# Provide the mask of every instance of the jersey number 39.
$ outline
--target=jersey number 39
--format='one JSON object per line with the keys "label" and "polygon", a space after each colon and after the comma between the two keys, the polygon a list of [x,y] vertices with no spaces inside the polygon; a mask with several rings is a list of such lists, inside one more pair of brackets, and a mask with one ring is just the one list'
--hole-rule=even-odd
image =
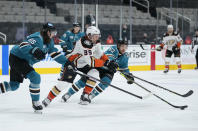
{"label": "jersey number 39", "polygon": [[92,55],[92,50],[84,50],[84,55]]}

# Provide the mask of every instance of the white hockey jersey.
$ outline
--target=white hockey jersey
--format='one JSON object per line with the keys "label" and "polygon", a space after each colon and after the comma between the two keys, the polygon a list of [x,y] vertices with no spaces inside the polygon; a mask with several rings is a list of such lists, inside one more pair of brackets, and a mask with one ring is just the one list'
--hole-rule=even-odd
{"label": "white hockey jersey", "polygon": [[196,36],[193,36],[192,43],[192,48],[193,50],[196,44],[197,46],[198,42],[198,36],[194,35]]}
{"label": "white hockey jersey", "polygon": [[174,32],[172,35],[170,35],[167,33],[165,33],[163,37],[162,44],[166,46],[165,47],[169,50],[172,50],[173,46],[177,45],[177,44],[182,42],[183,41],[179,34]]}
{"label": "white hockey jersey", "polygon": [[88,64],[90,67],[94,67],[95,63],[94,64],[94,59],[100,59],[104,54],[104,52],[103,52],[101,47],[101,43],[93,44],[93,46],[91,48],[87,48],[83,45],[82,41],[83,42],[88,45],[91,44],[88,40],[83,40],[85,41],[81,40],[84,38],[81,39],[77,41],[75,46],[72,52],[66,56],[70,61],[74,61],[75,66],[78,68],[82,68]]}

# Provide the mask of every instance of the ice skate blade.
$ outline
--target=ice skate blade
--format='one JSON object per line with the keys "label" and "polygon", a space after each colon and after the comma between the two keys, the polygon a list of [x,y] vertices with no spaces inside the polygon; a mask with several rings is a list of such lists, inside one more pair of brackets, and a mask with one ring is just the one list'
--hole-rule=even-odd
{"label": "ice skate blade", "polygon": [[62,104],[63,103],[67,103],[67,99],[66,101],[63,99],[61,99]]}
{"label": "ice skate blade", "polygon": [[90,103],[86,101],[80,101],[79,104],[82,105],[88,105]]}
{"label": "ice skate blade", "polygon": [[42,114],[42,110],[34,110],[34,113],[37,114]]}

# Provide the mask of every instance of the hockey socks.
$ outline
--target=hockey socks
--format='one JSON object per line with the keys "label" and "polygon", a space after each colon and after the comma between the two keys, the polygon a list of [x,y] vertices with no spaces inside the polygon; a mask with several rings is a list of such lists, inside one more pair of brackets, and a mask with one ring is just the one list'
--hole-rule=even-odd
{"label": "hockey socks", "polygon": [[10,87],[9,83],[7,82],[3,82],[1,83],[0,84],[0,94],[6,93],[7,91],[11,90]]}
{"label": "hockey socks", "polygon": [[73,84],[72,85],[69,89],[67,93],[65,93],[62,97],[62,102],[66,102],[70,97],[80,90],[80,89],[85,87],[86,83],[82,80],[81,79],[79,80]]}
{"label": "hockey socks", "polygon": [[164,73],[167,73],[169,70],[169,65],[165,65],[165,68]]}
{"label": "hockey socks", "polygon": [[96,81],[89,79],[88,79],[86,83],[86,85],[84,89],[84,93],[89,94],[91,93],[96,84]]}
{"label": "hockey socks", "polygon": [[[99,83],[92,91],[90,94],[90,99],[92,99],[97,96],[105,90],[108,86],[107,84]],[[101,80],[105,82],[110,84],[111,83],[111,79],[108,77],[103,77]]]}
{"label": "hockey socks", "polygon": [[0,84],[0,94],[5,93],[9,91],[14,91],[18,89],[20,84],[19,82],[10,81],[9,83],[5,81],[1,83]]}
{"label": "hockey socks", "polygon": [[32,100],[33,101],[39,101],[40,97],[40,84],[41,80],[40,76],[37,72],[33,71],[29,73],[28,72],[27,77],[30,81],[29,89]]}
{"label": "hockey socks", "polygon": [[51,102],[57,95],[59,95],[61,91],[55,86],[50,90],[50,91],[47,97]]}

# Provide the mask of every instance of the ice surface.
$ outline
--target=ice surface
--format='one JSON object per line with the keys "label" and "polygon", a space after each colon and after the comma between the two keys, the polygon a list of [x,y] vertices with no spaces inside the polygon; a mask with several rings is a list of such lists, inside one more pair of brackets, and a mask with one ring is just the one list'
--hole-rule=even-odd
{"label": "ice surface", "polygon": [[[171,71],[167,74],[163,74],[162,71],[133,72],[135,75],[183,94],[191,89],[194,90],[194,94],[187,98],[183,98],[157,88],[137,80],[136,81],[155,93],[159,95],[175,105],[187,105],[190,107],[185,110],[181,110],[173,108],[153,96],[145,100],[140,100],[134,97],[119,91],[110,87],[102,94],[93,100],[91,105],[83,106],[78,104],[82,90],[76,94],[66,103],[61,103],[60,101],[61,93],[53,102],[49,107],[44,109],[42,115],[38,114],[34,114],[31,105],[31,101],[28,86],[30,81],[26,80],[24,82],[17,91],[8,93],[0,96],[0,131],[60,131],[134,131],[198,131],[198,71],[190,70],[183,70],[181,74],[179,74],[175,71]],[[140,95],[145,95],[148,93],[135,85],[128,85],[123,77],[117,73],[112,83],[113,84],[127,90]],[[47,95],[50,89],[55,85],[58,74],[54,75],[42,75],[41,94],[41,100],[43,100]],[[9,76],[0,76],[0,81],[9,80]]]}

